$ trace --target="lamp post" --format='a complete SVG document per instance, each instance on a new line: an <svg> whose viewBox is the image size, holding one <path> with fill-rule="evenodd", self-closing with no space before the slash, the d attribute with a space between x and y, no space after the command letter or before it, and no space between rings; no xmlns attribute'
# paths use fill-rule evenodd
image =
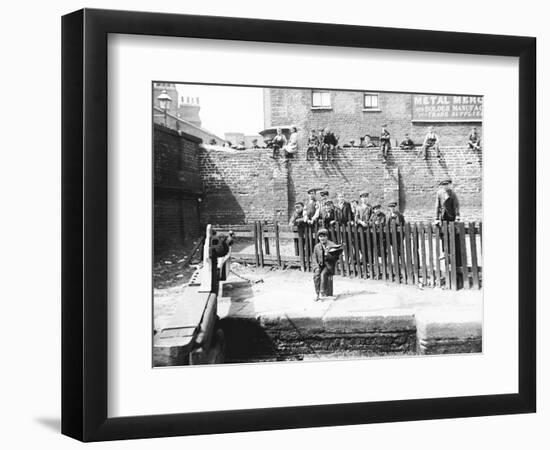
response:
<svg viewBox="0 0 550 450"><path fill-rule="evenodd" d="M167 111L169 107L172 100L170 96L168 95L166 90L161 91L163 92L156 98L158 99L160 108L164 111L164 125L167 126Z"/></svg>

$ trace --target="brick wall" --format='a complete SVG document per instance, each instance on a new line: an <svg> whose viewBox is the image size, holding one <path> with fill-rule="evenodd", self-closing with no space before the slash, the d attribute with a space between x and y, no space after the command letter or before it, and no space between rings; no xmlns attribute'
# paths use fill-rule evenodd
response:
<svg viewBox="0 0 550 450"><path fill-rule="evenodd" d="M155 203L155 253L181 247L188 238L201 235L200 223L225 224L245 223L257 220L286 222L296 200L306 200L308 189L312 187L327 188L333 200L338 192L343 192L348 199L358 198L359 193L368 190L371 204L398 201L407 219L413 221L431 221L434 217L435 194L439 181L444 178L451 178L460 201L463 220L482 220L482 155L463 146L442 146L440 162L431 152L427 162L417 156L418 150L405 151L393 146L386 163L381 160L378 148L342 148L338 150L335 161L307 161L304 147L288 162L272 159L269 149L236 151L204 149L197 138L155 125L154 141Z"/></svg>
<svg viewBox="0 0 550 450"><path fill-rule="evenodd" d="M204 223L222 224L241 223L258 220L272 221L276 216L275 200L279 204L278 209L285 209L280 215L286 220L289 199L287 191L288 179L286 166L268 157L271 152L255 150L231 151L208 150L200 148L199 157L200 171L203 184L205 197L201 205L201 217Z"/></svg>
<svg viewBox="0 0 550 450"><path fill-rule="evenodd" d="M435 193L440 180L448 177L452 179L461 204L461 212L464 220L481 220L481 174L482 166L481 155L464 147L441 147L442 160L438 161L432 153L426 162L417 155L417 150L405 151L395 148L389 153L387 164L382 161L377 148L339 148L334 162L307 161L303 149L288 163L271 159L269 150L249 150L233 152L200 149L199 165L205 193L205 198L201 206L201 217L203 221L218 224L242 223L257 220L271 221L275 218L286 222L295 200L306 200L308 189L312 187L327 188L333 200L338 192L343 192L348 199L357 198L362 190L370 191L370 202L386 204L393 200L398 201L408 221L430 221L434 219Z"/></svg>
<svg viewBox="0 0 550 450"><path fill-rule="evenodd" d="M198 150L201 140L189 135L156 124L153 132L154 150L153 176L154 184L154 255L156 260L168 254L176 253L184 248L186 244L202 234L200 223L199 205L202 192L202 182L199 173Z"/></svg>

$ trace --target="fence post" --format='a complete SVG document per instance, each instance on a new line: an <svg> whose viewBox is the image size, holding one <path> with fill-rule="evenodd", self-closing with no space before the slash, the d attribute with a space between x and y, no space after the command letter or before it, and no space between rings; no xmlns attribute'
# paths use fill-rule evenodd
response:
<svg viewBox="0 0 550 450"><path fill-rule="evenodd" d="M448 223L444 221L442 226L443 234L443 250L445 265L445 285L446 289L451 289L451 282L450 259L450 251L449 242Z"/></svg>
<svg viewBox="0 0 550 450"><path fill-rule="evenodd" d="M419 226L420 228L420 237L419 235L420 243L421 257L423 285L428 286L427 273L426 248L425 237L425 230L424 223L421 222Z"/></svg>
<svg viewBox="0 0 550 450"><path fill-rule="evenodd" d="M450 257L451 261L451 281L452 289L456 290L458 289L457 270L456 232L455 227L455 222L449 222L449 236L451 253Z"/></svg>
<svg viewBox="0 0 550 450"><path fill-rule="evenodd" d="M269 255L271 254L270 251L269 238L263 234L266 232L264 226L262 226L262 235L263 239L264 251L265 255ZM269 232L269 227L267 230L268 234Z"/></svg>
<svg viewBox="0 0 550 450"><path fill-rule="evenodd" d="M367 247L367 253L369 269L369 274L371 279L374 279L374 271L372 247L371 228L370 224L366 223L366 228L364 228L365 236Z"/></svg>
<svg viewBox="0 0 550 450"><path fill-rule="evenodd" d="M352 230L354 245L354 256L356 271L356 275L359 277L363 277L363 270L361 264L361 256L360 258L361 253L360 251L359 236L357 228L357 225L353 225L349 225Z"/></svg>
<svg viewBox="0 0 550 450"><path fill-rule="evenodd" d="M259 257L260 267L264 268L263 242L263 238L262 225L260 221L257 222L258 232L258 237Z"/></svg>
<svg viewBox="0 0 550 450"><path fill-rule="evenodd" d="M413 270L412 265L411 240L411 235L410 224L408 221L405 225L405 240L406 260L407 280L407 284L414 284Z"/></svg>
<svg viewBox="0 0 550 450"><path fill-rule="evenodd" d="M254 238L255 256L255 266L259 268L259 257L258 238L258 223L254 222L252 226Z"/></svg>
<svg viewBox="0 0 550 450"><path fill-rule="evenodd" d="M385 254L385 242L383 229L383 225L379 223L378 227L379 239L380 254L382 266L382 275L384 280L388 280L387 274L387 270Z"/></svg>
<svg viewBox="0 0 550 450"><path fill-rule="evenodd" d="M369 225L371 233L373 246L372 249L373 262L374 266L375 278L377 279L381 279L381 274L379 256L378 236L376 226L373 222L371 225Z"/></svg>
<svg viewBox="0 0 550 450"><path fill-rule="evenodd" d="M275 240L275 244L277 263L280 268L282 265L280 250L279 229L279 225L277 221L275 221L274 228Z"/></svg>
<svg viewBox="0 0 550 450"><path fill-rule="evenodd" d="M469 226L469 234L471 254L472 269L473 287L479 289L480 287L478 266L477 255L477 246L475 230L475 223L470 221Z"/></svg>
<svg viewBox="0 0 550 450"><path fill-rule="evenodd" d="M312 248L311 247L311 225L307 224L306 225L304 229L305 235L304 237L306 241L305 249L305 253L304 257L306 265L306 270L309 272L311 268L310 263L309 256L311 253Z"/></svg>
<svg viewBox="0 0 550 450"><path fill-rule="evenodd" d="M337 222L336 224L336 228L339 239L339 243L343 245L344 252L343 252L342 256L343 262L343 266L345 270L345 274L349 276L350 275L349 260L348 255L347 242L345 230L346 229L342 230L339 223Z"/></svg>
<svg viewBox="0 0 550 450"><path fill-rule="evenodd" d="M304 241L303 232L304 234L304 227L302 226L297 226L298 236L298 250L300 262L301 269L303 272L306 270L305 263L304 252L306 244Z"/></svg>
<svg viewBox="0 0 550 450"><path fill-rule="evenodd" d="M351 275L355 276L357 275L355 263L354 248L351 226L348 222L344 226L345 231L347 236L348 246L348 258L350 266L351 272L350 276Z"/></svg>
<svg viewBox="0 0 550 450"><path fill-rule="evenodd" d="M391 227L392 241L392 245L391 247L393 251L394 273L394 278L397 283L401 283L401 278L399 260L399 255L400 251L399 247L400 243L397 237L397 226L395 220L394 220Z"/></svg>
<svg viewBox="0 0 550 450"><path fill-rule="evenodd" d="M387 220L384 225L385 238L386 248L386 253L385 251L386 256L388 273L388 277L390 281L393 281L393 276L395 272L394 269L394 265L395 261L393 261L392 247L391 242L389 222Z"/></svg>
<svg viewBox="0 0 550 450"><path fill-rule="evenodd" d="M441 288L441 271L440 258L441 252L440 254L441 237L442 239L441 229L439 225L434 225L435 245L435 285Z"/></svg>
<svg viewBox="0 0 550 450"><path fill-rule="evenodd" d="M398 233L399 244L400 258L400 268L402 280L403 283L407 283L406 255L405 252L405 226L406 225L402 224L397 227Z"/></svg>
<svg viewBox="0 0 550 450"><path fill-rule="evenodd" d="M413 230L412 228L413 234L412 233L413 243L413 266L415 282L417 285L420 281L419 258L418 238L418 234L417 223L412 224Z"/></svg>
<svg viewBox="0 0 550 450"><path fill-rule="evenodd" d="M467 257L465 237L465 228L464 223L458 221L457 225L459 234L459 238L461 261L461 267L463 282L463 288L468 289L470 288L469 274Z"/></svg>
<svg viewBox="0 0 550 450"><path fill-rule="evenodd" d="M363 278L368 278L368 271L367 258L365 242L365 236L364 229L360 225L356 225L356 229L359 235L360 241L361 253L362 275Z"/></svg>
<svg viewBox="0 0 550 450"><path fill-rule="evenodd" d="M433 254L433 241L432 224L428 222L427 227L428 252L428 265L429 275L428 277L431 282L431 285L435 287L434 271Z"/></svg>

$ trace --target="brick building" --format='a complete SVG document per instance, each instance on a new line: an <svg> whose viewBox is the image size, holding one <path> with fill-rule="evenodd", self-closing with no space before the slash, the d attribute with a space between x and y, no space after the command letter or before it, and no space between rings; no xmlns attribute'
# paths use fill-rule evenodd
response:
<svg viewBox="0 0 550 450"><path fill-rule="evenodd" d="M311 129L319 130L328 126L339 139L340 146L354 139L358 144L359 138L366 135L379 136L382 125L386 123L391 136L393 146L402 141L407 132L416 144L421 144L429 127L433 126L440 139L440 146L457 146L466 145L471 128L476 127L481 136L483 98L479 96L437 95L430 95L403 93L301 89L264 88L264 124L266 128L290 124L297 126L300 147L304 147Z"/></svg>
<svg viewBox="0 0 550 450"><path fill-rule="evenodd" d="M161 118L163 119L163 112L160 108L158 97L164 92L171 98L167 112L172 116L177 117L198 127L202 125L200 117L200 101L199 97L193 97L182 95L180 95L174 83L154 82L153 85L153 106L160 109L154 114L159 116L159 123Z"/></svg>
<svg viewBox="0 0 550 450"><path fill-rule="evenodd" d="M156 82L153 85L153 119L154 123L164 125L169 128L189 134L199 138L207 144L214 139L218 145L222 145L226 141L212 132L202 127L202 122L200 116L200 101L199 97L192 97L179 94L174 83ZM160 108L160 103L158 97L163 93L167 94L171 100L166 111Z"/></svg>

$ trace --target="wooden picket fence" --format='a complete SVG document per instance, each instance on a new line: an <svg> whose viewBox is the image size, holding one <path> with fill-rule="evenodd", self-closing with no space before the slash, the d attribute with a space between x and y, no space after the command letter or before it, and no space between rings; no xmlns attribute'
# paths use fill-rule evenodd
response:
<svg viewBox="0 0 550 450"><path fill-rule="evenodd" d="M336 267L338 275L383 280L396 283L437 287L448 289L480 289L482 279L482 222L444 222L440 225L421 223L406 223L402 226L394 223L381 226L372 224L368 226L335 224L329 227L329 239L336 243L343 244L344 251ZM304 271L314 270L313 249L317 242L318 225L293 227L276 223L255 222L247 225L229 225L212 227L217 231L223 232L232 229L237 237L231 258L254 264L259 267L274 265L281 267L295 266Z"/></svg>

